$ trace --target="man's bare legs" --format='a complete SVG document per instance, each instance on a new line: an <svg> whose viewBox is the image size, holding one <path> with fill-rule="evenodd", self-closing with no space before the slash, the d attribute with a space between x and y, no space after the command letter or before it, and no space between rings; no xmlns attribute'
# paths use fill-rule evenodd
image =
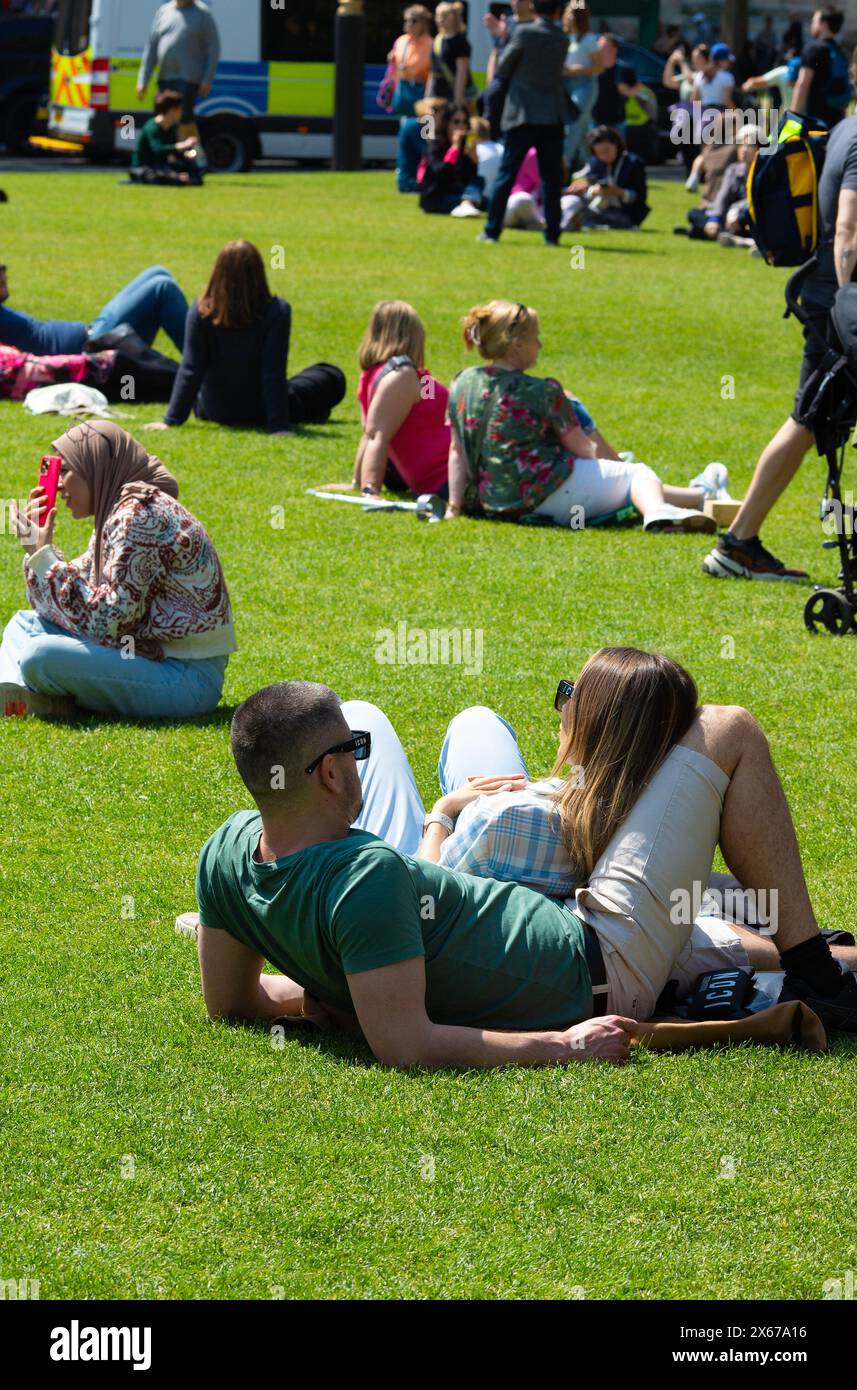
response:
<svg viewBox="0 0 857 1390"><path fill-rule="evenodd" d="M764 520L795 475L813 441L812 433L789 417L762 452L745 498L730 530L732 535L739 539L749 539L758 535Z"/></svg>
<svg viewBox="0 0 857 1390"><path fill-rule="evenodd" d="M766 893L768 901L774 889L777 893L777 931L772 939L780 952L811 938L818 930L802 868L799 849L788 804L773 763L765 736L755 719L741 706L702 705L689 732L680 742L712 759L730 778L721 816L720 845L726 864L744 888Z"/></svg>

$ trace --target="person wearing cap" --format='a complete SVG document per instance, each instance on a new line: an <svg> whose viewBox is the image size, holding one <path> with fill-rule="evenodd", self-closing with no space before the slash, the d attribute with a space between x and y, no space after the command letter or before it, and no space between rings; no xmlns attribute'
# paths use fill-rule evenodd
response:
<svg viewBox="0 0 857 1390"><path fill-rule="evenodd" d="M92 323L54 319L38 319L23 311L9 308L7 302L10 296L7 265L0 263L0 343L35 356L69 355L96 350L92 344L126 324L150 346L162 329L172 340L179 352L183 351L188 303L177 281L164 266L150 266L122 288L97 314Z"/></svg>

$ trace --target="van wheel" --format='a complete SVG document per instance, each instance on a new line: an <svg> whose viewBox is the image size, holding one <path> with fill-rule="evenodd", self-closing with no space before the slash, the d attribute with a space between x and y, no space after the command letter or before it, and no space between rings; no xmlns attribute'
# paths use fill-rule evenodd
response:
<svg viewBox="0 0 857 1390"><path fill-rule="evenodd" d="M255 133L240 124L216 123L204 127L202 134L204 149L209 171L213 173L228 174L246 171L251 165L256 152Z"/></svg>

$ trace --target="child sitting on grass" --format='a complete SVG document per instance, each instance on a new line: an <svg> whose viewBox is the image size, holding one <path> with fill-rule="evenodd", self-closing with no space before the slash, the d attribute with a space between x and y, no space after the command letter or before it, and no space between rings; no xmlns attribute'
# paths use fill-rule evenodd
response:
<svg viewBox="0 0 857 1390"><path fill-rule="evenodd" d="M177 141L177 128L182 117L183 97L176 91L168 89L159 93L155 101L155 115L142 127L132 159L131 178L133 182L168 184L200 185L204 181L196 162L199 147L193 137Z"/></svg>

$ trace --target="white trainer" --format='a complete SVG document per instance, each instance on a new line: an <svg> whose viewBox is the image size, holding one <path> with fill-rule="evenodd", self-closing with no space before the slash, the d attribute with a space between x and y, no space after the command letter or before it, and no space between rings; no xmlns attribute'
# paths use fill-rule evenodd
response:
<svg viewBox="0 0 857 1390"><path fill-rule="evenodd" d="M692 488L702 488L706 500L719 501L732 501L729 491L729 484L728 469L721 462L712 462L699 474L689 482L688 486Z"/></svg>
<svg viewBox="0 0 857 1390"><path fill-rule="evenodd" d="M651 533L684 531L712 533L717 530L716 522L701 511L679 507L668 503L664 503L645 514L643 520L643 529Z"/></svg>

